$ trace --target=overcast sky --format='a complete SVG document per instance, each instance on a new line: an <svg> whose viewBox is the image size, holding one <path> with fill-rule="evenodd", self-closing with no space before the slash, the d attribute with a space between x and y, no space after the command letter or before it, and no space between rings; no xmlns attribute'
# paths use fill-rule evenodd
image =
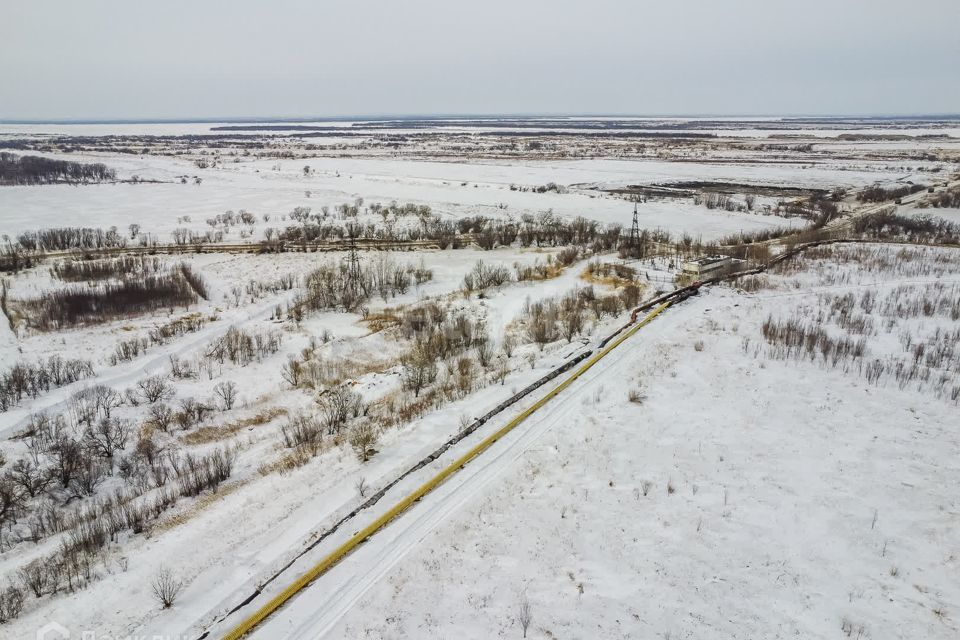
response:
<svg viewBox="0 0 960 640"><path fill-rule="evenodd" d="M464 2L456 0L276 0L0 1L0 119L68 119L317 116L392 114L590 113L597 114L897 114L960 113L960 0L582 0L491 0Z"/></svg>

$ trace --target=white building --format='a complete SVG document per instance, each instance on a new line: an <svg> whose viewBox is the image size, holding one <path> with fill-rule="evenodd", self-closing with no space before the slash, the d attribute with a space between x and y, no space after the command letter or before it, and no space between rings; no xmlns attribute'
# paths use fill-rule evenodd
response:
<svg viewBox="0 0 960 640"><path fill-rule="evenodd" d="M681 266L682 272L686 275L697 277L711 274L727 267L731 264L732 260L729 256L719 255L714 255L695 259L685 262Z"/></svg>

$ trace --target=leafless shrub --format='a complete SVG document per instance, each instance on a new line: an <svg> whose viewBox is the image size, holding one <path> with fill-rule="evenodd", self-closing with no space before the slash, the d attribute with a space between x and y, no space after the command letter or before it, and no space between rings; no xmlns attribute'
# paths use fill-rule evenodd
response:
<svg viewBox="0 0 960 640"><path fill-rule="evenodd" d="M510 273L508 269L504 267L496 265L486 265L482 261L478 261L469 273L464 277L463 286L464 290L468 292L475 291L482 291L491 287L497 287L502 285L510 280Z"/></svg>
<svg viewBox="0 0 960 640"><path fill-rule="evenodd" d="M198 495L205 490L216 491L221 483L228 479L231 475L236 455L234 451L228 447L215 450L207 456L195 456L188 454L184 456L179 467L176 471L180 495L184 497L190 497Z"/></svg>
<svg viewBox="0 0 960 640"><path fill-rule="evenodd" d="M273 331L249 331L235 327L230 327L226 334L211 344L207 349L204 355L207 359L216 361L222 364L227 361L241 366L245 366L255 361L260 361L266 356L271 355L279 351L281 343L281 336L279 332Z"/></svg>
<svg viewBox="0 0 960 640"><path fill-rule="evenodd" d="M61 387L94 375L94 370L90 360L66 359L56 355L36 363L18 363L0 374L0 411L5 411L17 405L26 397L36 398L54 388Z"/></svg>
<svg viewBox="0 0 960 640"><path fill-rule="evenodd" d="M422 389L436 381L438 370L436 364L436 355L433 351L429 340L417 342L414 347L401 359L403 387L414 392L415 396L419 396Z"/></svg>
<svg viewBox="0 0 960 640"><path fill-rule="evenodd" d="M42 597L47 592L50 587L50 573L42 560L34 560L19 569L18 573L19 577L25 588L32 592L38 598Z"/></svg>
<svg viewBox="0 0 960 640"><path fill-rule="evenodd" d="M366 411L365 407L359 394L344 386L339 386L328 390L319 397L318 401L327 431L331 435L338 434L350 418L358 417Z"/></svg>
<svg viewBox="0 0 960 640"><path fill-rule="evenodd" d="M877 185L864 188L856 196L857 200L861 202L871 202L875 203L888 201L898 199L911 194L916 193L925 189L925 185L914 184L887 188Z"/></svg>
<svg viewBox="0 0 960 640"><path fill-rule="evenodd" d="M172 571L168 568L162 567L151 583L151 586L154 597L164 609L170 608L175 602L183 586L183 582L175 577Z"/></svg>
<svg viewBox="0 0 960 640"><path fill-rule="evenodd" d="M291 448L304 448L311 456L316 455L322 443L322 426L315 416L308 414L296 414L288 419L285 424L281 426L281 432L285 447Z"/></svg>
<svg viewBox="0 0 960 640"><path fill-rule="evenodd" d="M524 639L527 637L528 630L532 622L533 617L532 612L532 608L529 600L525 593L518 604L517 621L521 628Z"/></svg>
<svg viewBox="0 0 960 640"><path fill-rule="evenodd" d="M4 591L0 592L0 624L10 621L19 617L23 609L24 597L22 590L13 585L9 585Z"/></svg>
<svg viewBox="0 0 960 640"><path fill-rule="evenodd" d="M360 477L355 484L355 489L356 487L358 493L361 498L365 497L369 487L364 477Z"/></svg>
<svg viewBox="0 0 960 640"><path fill-rule="evenodd" d="M171 374L175 379L185 379L194 377L195 373L192 369L189 364L185 362L176 356L171 355L169 359Z"/></svg>
<svg viewBox="0 0 960 640"><path fill-rule="evenodd" d="M550 301L530 303L527 314L527 331L530 339L542 348L546 344L554 341L558 338L557 321L559 313L556 304Z"/></svg>
<svg viewBox="0 0 960 640"><path fill-rule="evenodd" d="M148 410L149 422L164 432L168 431L174 419L174 414L170 407L165 404L160 403L154 405Z"/></svg>
<svg viewBox="0 0 960 640"><path fill-rule="evenodd" d="M137 387L145 402L152 404L165 400L169 400L173 395L173 389L162 375L154 375L143 379L137 383Z"/></svg>
<svg viewBox="0 0 960 640"><path fill-rule="evenodd" d="M217 384L214 388L214 394L219 398L222 410L228 411L232 409L237 397L237 384L231 381L225 381Z"/></svg>
<svg viewBox="0 0 960 640"><path fill-rule="evenodd" d="M356 425L350 430L349 437L349 442L359 460L366 462L375 452L374 448L379 438L379 434L375 425L368 421L363 421Z"/></svg>

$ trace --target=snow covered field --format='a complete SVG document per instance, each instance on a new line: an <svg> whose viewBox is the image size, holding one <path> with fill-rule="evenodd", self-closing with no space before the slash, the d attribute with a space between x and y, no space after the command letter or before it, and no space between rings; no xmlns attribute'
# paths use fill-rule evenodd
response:
<svg viewBox="0 0 960 640"><path fill-rule="evenodd" d="M253 634L257 638L519 637L524 602L532 615L527 637L953 638L960 613L958 510L960 259L956 249L853 245L822 249L732 287L714 287L664 313L511 434L308 588ZM89 291L146 277L67 278L64 265L106 269L115 263L76 254L4 275L0 376L21 391L0 413L0 637L28 637L49 620L106 638L137 634L216 638L447 462L547 393L559 379L521 400L447 453L409 476L319 545L307 549L327 528L478 417L625 324L638 300L672 288L687 249L661 241L648 260L622 260L611 246L522 246L518 240L492 248L361 252L359 261L370 295L347 310L348 253L189 253L130 258L183 285L189 272L203 277L184 304L170 302L51 329L38 323L44 297ZM382 217L371 204L421 204L445 222L476 215L517 221L547 212L628 226L634 203L607 190L664 183L731 184L738 204L749 187L758 187L757 207L731 211L694 204L694 197L649 197L638 203L639 226L707 240L739 232L809 225L808 218L763 213L814 189L831 193L843 214L861 206L852 190L871 185L945 184L957 150L953 138L838 142L837 134L957 134L943 123L924 127L844 126L783 128L710 121L704 130L722 137L675 141L593 140L572 119L570 140L519 127L520 143L487 137L505 128L445 127L395 153L388 141L414 135L407 128L370 128L363 137L308 139L239 131L212 132L212 124L0 125L0 139L78 146L71 154L49 149L22 152L114 167L120 183L0 186L0 232L12 243L20 233L53 227L129 227L170 242L176 228L205 233L213 215L246 210L257 217L251 225L219 225L228 243L256 242L291 224L294 207L334 210L322 223L347 223L335 206L362 201L356 222L413 227L427 224L418 215ZM88 362L92 370L60 385L13 365L57 367L58 359ZM218 141L175 137L211 134L258 140L254 154L221 154ZM164 568L183 586L173 607L160 610L152 586ZM955 216L956 209L916 209L919 193L898 208L903 215ZM11 585L26 595L20 616L6 622ZM97 151L99 144L142 144L146 154ZM484 153L456 155L446 145L485 144ZM220 618L262 586L264 592L238 613ZM223 476L195 492L191 482Z"/></svg>
<svg viewBox="0 0 960 640"><path fill-rule="evenodd" d="M12 235L47 227L82 226L94 219L103 228L114 226L123 231L134 222L166 243L176 227L202 232L209 228L205 220L228 211L247 210L258 217L253 240L262 239L265 227L284 228L287 215L297 206L311 207L314 211L363 198L366 203L399 201L427 205L444 219L475 215L515 218L548 210L566 217L581 216L607 223L628 224L633 208L622 200L587 187L611 188L664 181L701 179L737 181L761 185L787 184L807 187L862 186L877 180L889 181L910 175L881 169L837 172L834 168L695 164L676 164L652 161L581 161L460 163L378 159L311 158L295 161L248 161L219 168L198 169L189 162L176 159L70 155L69 160L103 162L117 169L121 178L167 181L163 184L52 185L43 187L6 187L0 191L0 208L3 212L3 232ZM640 205L641 225L711 239L724 234L792 224L786 218L711 210L678 201L651 201ZM582 185L563 194L514 191L509 186L534 187L552 182L563 185ZM190 176L188 184L180 184L178 176ZM309 176L302 174L305 164L313 170ZM202 177L202 184L194 184L193 176ZM236 234L226 240L242 241Z"/></svg>
<svg viewBox="0 0 960 640"><path fill-rule="evenodd" d="M960 587L955 579L960 541L957 495L960 434L956 400L937 399L914 388L868 384L855 373L828 368L816 361L784 362L767 358L759 327L766 317L816 302L815 283L803 275L781 279L788 293L741 294L717 288L670 311L612 356L613 361L530 427L540 433L499 468L483 489L466 493L455 514L420 527L407 552L378 556L366 548L353 565L354 573L375 572L379 577L324 638L520 637L520 603L528 601L533 616L529 637L678 638L730 637L879 638L956 638ZM305 637L323 630L324 593L341 580L350 585L349 570L323 579L264 627L256 638ZM847 284L830 286L831 293L858 292L878 280L893 288L899 280L889 272L867 274L846 266ZM871 354L882 357L889 348L883 328L867 339ZM954 251L951 266L934 280L960 283L960 264ZM958 321L948 315L925 319L926 328L955 329Z"/></svg>
<svg viewBox="0 0 960 640"><path fill-rule="evenodd" d="M361 122L281 123L283 127L307 126L330 132L365 132L361 138L296 138L277 131L214 130L228 123L148 124L0 125L0 139L26 140L40 148L39 155L79 161L97 161L116 169L121 181L135 177L157 183L30 187L10 186L0 190L1 231L10 236L44 227L84 225L94 219L100 227L117 226L122 232L134 222L166 243L176 227L205 232L207 219L228 211L249 210L258 220L250 238L226 237L232 242L262 239L266 227L284 228L289 212L300 205L317 210L362 198L368 203L397 201L428 205L444 219L475 215L516 218L549 210L566 217L580 216L607 223L629 224L630 205L603 190L667 182L712 181L771 187L831 189L900 181L929 182L930 172L947 166L932 157L950 158L960 150L951 123L929 123L924 127L895 125L888 132L906 136L937 134L943 138L911 138L892 147L878 141L850 142L822 138L853 132L863 136L882 135L884 128L837 129L834 125L798 125L794 139L769 138L777 130L761 130L731 121L728 129L691 132L722 137L693 141L626 140L594 141L571 120L573 127L566 137L538 139L540 131L521 129L519 141L484 138L484 131L467 128L467 134L444 127L389 130ZM640 205L641 225L711 239L724 234L792 224L778 216L708 210L684 200L652 200ZM43 144L62 140L73 151L68 154L51 151ZM527 154L504 159L491 154L505 146ZM528 191L552 183L562 186L566 193ZM102 150L107 143L124 148L123 153ZM401 151L389 146L393 139L404 140ZM794 150L805 143L812 145L809 153Z"/></svg>

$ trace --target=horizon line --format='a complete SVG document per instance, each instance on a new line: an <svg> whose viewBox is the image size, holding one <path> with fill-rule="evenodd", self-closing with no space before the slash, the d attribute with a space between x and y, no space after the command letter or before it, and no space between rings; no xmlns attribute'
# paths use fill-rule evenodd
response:
<svg viewBox="0 0 960 640"><path fill-rule="evenodd" d="M388 113L320 116L315 115L251 116L146 117L142 118L121 117L113 118L0 118L0 124L12 125L157 124L259 123L286 122L323 122L404 120L497 119L522 118L582 118L695 119L717 118L746 120L754 118L775 118L785 120L805 119L810 120L838 120L849 119L872 120L949 120L960 119L960 112L948 113L885 113L785 114L675 113L640 114L634 113L592 113L504 112L500 113L412 113L392 114Z"/></svg>

